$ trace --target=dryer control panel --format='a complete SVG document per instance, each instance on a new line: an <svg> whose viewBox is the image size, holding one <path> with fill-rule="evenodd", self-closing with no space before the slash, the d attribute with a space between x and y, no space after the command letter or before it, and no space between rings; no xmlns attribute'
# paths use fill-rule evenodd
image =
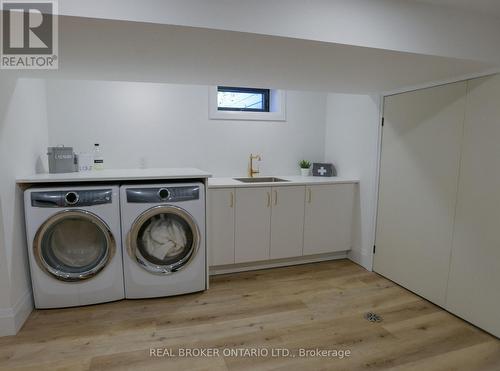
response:
<svg viewBox="0 0 500 371"><path fill-rule="evenodd" d="M199 199L200 186L184 186L172 187L168 187L140 188L129 188L126 190L127 202L132 203L150 203L173 202L178 202L195 200Z"/></svg>
<svg viewBox="0 0 500 371"><path fill-rule="evenodd" d="M75 190L63 191L55 191L35 192L31 194L31 203L33 207L43 207L47 208L54 207L78 207L91 206L112 203L112 189L84 190Z"/></svg>

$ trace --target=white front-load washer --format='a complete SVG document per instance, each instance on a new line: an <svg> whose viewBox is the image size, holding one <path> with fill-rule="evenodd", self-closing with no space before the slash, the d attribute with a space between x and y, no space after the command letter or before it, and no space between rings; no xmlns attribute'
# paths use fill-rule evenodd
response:
<svg viewBox="0 0 500 371"><path fill-rule="evenodd" d="M33 291L36 308L58 308L93 304L124 299L123 269L122 261L119 199L119 186L74 186L69 187L32 188L25 191L25 212L29 259Z"/></svg>
<svg viewBox="0 0 500 371"><path fill-rule="evenodd" d="M124 276L126 298L144 298L176 295L206 290L207 284L206 247L205 236L205 195L203 183L180 183L139 185L133 184L121 186L120 194L122 225Z"/></svg>

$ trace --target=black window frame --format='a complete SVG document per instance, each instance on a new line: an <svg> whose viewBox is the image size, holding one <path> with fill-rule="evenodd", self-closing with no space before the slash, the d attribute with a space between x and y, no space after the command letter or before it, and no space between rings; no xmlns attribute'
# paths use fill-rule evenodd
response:
<svg viewBox="0 0 500 371"><path fill-rule="evenodd" d="M270 89L256 88L237 87L221 86L217 86L217 94L220 92L245 93L261 94L263 97L263 102L262 109L250 108L243 108L223 107L219 107L217 104L217 111L225 111L248 112L270 112Z"/></svg>

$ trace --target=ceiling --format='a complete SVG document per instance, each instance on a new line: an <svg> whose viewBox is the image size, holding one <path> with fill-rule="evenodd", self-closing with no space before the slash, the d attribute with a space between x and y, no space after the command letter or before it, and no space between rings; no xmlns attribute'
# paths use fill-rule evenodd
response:
<svg viewBox="0 0 500 371"><path fill-rule="evenodd" d="M59 14L65 16L161 24L250 33L357 46L428 55L483 61L500 66L500 49L497 44L500 33L500 0L290 0L266 0L264 7L261 0L120 0L59 0Z"/></svg>
<svg viewBox="0 0 500 371"><path fill-rule="evenodd" d="M500 17L500 0L411 0L435 5L446 6L457 8L464 10L472 11L476 12L495 16Z"/></svg>
<svg viewBox="0 0 500 371"><path fill-rule="evenodd" d="M58 71L32 71L29 75L33 77L102 80L111 80L214 85L219 84L276 88L351 93L372 93L390 91L401 88L480 72L492 67L488 64L473 61L329 43L199 28L134 22L102 20L70 17L63 17L60 21L60 62Z"/></svg>

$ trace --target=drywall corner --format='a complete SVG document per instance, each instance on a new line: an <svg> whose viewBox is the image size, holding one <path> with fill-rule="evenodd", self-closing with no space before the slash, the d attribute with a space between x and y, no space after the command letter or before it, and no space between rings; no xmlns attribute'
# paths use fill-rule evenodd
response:
<svg viewBox="0 0 500 371"><path fill-rule="evenodd" d="M33 302L31 298L31 284L27 254L24 214L23 192L16 184L16 178L37 172L45 159L44 154L48 145L47 104L45 80L9 77L1 79L0 92L0 169L2 176L0 183L0 256L2 260L0 264L0 278L4 281L0 285L0 335L11 335L19 330L33 308Z"/></svg>
<svg viewBox="0 0 500 371"><path fill-rule="evenodd" d="M325 160L334 163L340 176L359 178L360 182L355 205L353 240L353 245L348 257L368 270L372 270L373 250L375 231L376 210L380 129L380 97L376 96L330 93L327 98L326 128L325 135Z"/></svg>

